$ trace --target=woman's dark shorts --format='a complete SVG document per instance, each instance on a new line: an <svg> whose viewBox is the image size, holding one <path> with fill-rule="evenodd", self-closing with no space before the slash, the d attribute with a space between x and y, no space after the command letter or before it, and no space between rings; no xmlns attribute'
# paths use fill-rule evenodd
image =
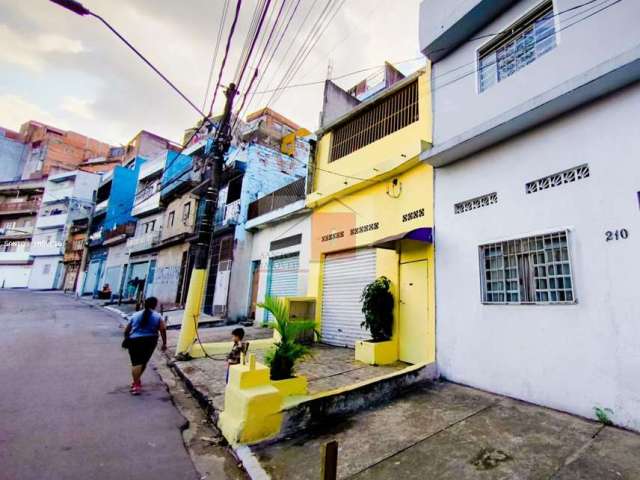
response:
<svg viewBox="0 0 640 480"><path fill-rule="evenodd" d="M157 345L158 340L158 336L144 336L140 337L132 338L128 341L130 342L128 349L132 366L142 365L146 365L150 359Z"/></svg>

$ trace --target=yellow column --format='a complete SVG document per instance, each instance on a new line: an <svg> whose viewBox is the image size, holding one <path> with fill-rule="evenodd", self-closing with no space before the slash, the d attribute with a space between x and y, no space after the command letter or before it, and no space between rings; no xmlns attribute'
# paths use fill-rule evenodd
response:
<svg viewBox="0 0 640 480"><path fill-rule="evenodd" d="M199 319L204 291L206 274L206 269L193 269L191 276L188 293L177 346L176 351L176 355L188 353L196 339L196 331Z"/></svg>

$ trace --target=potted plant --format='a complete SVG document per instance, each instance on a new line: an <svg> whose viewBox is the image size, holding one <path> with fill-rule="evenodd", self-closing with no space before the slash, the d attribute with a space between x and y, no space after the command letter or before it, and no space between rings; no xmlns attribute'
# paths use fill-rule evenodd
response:
<svg viewBox="0 0 640 480"><path fill-rule="evenodd" d="M394 300L391 290L391 282L386 276L380 276L364 288L361 296L362 312L365 318L361 325L371 333L371 340L364 340L356 342L356 360L373 365L379 365L393 363L398 359L397 344L392 339Z"/></svg>
<svg viewBox="0 0 640 480"><path fill-rule="evenodd" d="M307 389L307 381L305 377L299 376L294 376L294 369L297 362L310 354L310 347L299 342L299 335L306 330L315 330L315 321L306 319L292 320L289 315L289 308L283 299L271 297L266 297L263 303L257 305L271 313L274 318L269 325L277 334L278 338L274 345L265 355L265 361L270 369L270 377L274 386L280 390L284 395L296 395L305 394Z"/></svg>

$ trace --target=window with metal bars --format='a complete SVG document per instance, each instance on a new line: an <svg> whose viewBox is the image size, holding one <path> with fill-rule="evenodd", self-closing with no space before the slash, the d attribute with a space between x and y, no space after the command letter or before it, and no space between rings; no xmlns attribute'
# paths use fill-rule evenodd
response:
<svg viewBox="0 0 640 480"><path fill-rule="evenodd" d="M568 243L568 232L563 231L554 233L484 245L480 247L482 302L489 304L531 304L574 303L575 299Z"/></svg>
<svg viewBox="0 0 640 480"><path fill-rule="evenodd" d="M542 3L510 27L506 29L478 51L478 75L479 91L482 92L533 62L556 46L556 35L552 0L548 0Z"/></svg>
<svg viewBox="0 0 640 480"><path fill-rule="evenodd" d="M419 120L418 97L418 85L415 81L365 110L347 122L337 127L333 132L329 161L332 162L374 142Z"/></svg>

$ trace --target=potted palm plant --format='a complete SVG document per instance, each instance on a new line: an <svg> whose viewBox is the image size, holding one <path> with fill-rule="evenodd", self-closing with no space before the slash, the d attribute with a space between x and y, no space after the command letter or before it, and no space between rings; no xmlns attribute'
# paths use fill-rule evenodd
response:
<svg viewBox="0 0 640 480"><path fill-rule="evenodd" d="M362 312L365 318L361 326L369 331L371 339L356 342L356 360L373 365L380 365L392 363L398 359L397 344L392 338L394 301L391 289L391 282L387 277L381 276L364 287L361 298Z"/></svg>
<svg viewBox="0 0 640 480"><path fill-rule="evenodd" d="M265 355L265 361L270 369L270 377L274 386L280 390L284 395L298 395L305 394L307 390L307 381L304 376L294 376L294 370L297 362L311 354L310 346L300 343L299 339L302 332L315 329L315 320L299 319L292 320L289 315L289 310L286 302L282 298L266 297L263 303L257 305L271 313L274 318L269 325L277 334L277 340L274 345Z"/></svg>

